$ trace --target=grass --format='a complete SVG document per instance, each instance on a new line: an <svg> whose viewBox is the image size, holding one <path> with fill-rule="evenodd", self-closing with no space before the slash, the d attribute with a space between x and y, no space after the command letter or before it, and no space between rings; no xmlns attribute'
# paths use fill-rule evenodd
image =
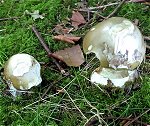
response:
<svg viewBox="0 0 150 126"><path fill-rule="evenodd" d="M97 66L89 55L87 58L87 62L92 66L88 69L85 68L85 64L78 68L70 67L66 67L66 70L70 72L71 76L63 77L55 67L51 59L46 56L46 53L35 36L31 29L31 25L35 25L41 33L51 50L54 51L67 47L69 45L52 40L53 33L51 31L55 26L63 21L68 17L71 17L71 12L77 0L64 0L64 4L62 0L48 0L50 1L43 0L42 2L39 0L12 0L14 1L4 0L4 3L0 3L0 18L9 17L19 17L19 19L14 20L0 21L0 64L1 72L5 63L9 57L17 53L27 53L35 57L40 62L50 62L48 67L42 66L42 75L43 81L41 86L32 88L33 94L23 95L14 100L8 95L0 94L0 125L10 125L14 126L19 125L39 125L62 126L83 126L89 118L95 115L99 115L99 121L102 121L102 117L106 123L111 126L115 126L120 125L121 120L117 119L109 120L104 118L111 116L112 117L126 117L131 116L134 118L140 116L139 120L150 124L150 116L149 112L143 113L150 108L150 78L148 72L143 71L140 89L133 91L128 95L120 89L111 89L111 87L106 88L93 85L88 81L89 76L93 69ZM121 16L131 19L129 20L139 19L139 27L143 34L147 36L150 34L150 10L146 5L135 3L128 3L121 8L115 16ZM29 15L24 14L25 10L33 11L35 10L39 10L41 14L45 14L45 18L42 20L38 19L34 22ZM106 17L110 12L114 10L114 7L109 7L103 12L99 13ZM84 35L89 28L86 28L73 33L79 35ZM42 101L41 97L49 85L51 85L51 89ZM6 85L1 78L0 87L1 92L4 92ZM92 6L96 6L99 0L95 0L89 3ZM62 88L66 90L58 94L57 90L63 89ZM101 91L101 88L104 92L108 91L109 95ZM98 121L94 124L98 126ZM62 78L61 79L57 82L58 78ZM93 20L96 24L97 20Z"/></svg>

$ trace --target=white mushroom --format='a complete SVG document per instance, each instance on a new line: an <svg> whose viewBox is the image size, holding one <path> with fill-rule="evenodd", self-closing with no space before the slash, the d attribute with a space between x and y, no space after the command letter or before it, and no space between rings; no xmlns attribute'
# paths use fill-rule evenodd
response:
<svg viewBox="0 0 150 126"><path fill-rule="evenodd" d="M100 83L101 84L106 85L108 80L111 80L114 85L116 86L120 86L124 85L126 81L134 80L134 76L136 72L137 67L140 65L143 60L145 56L145 52L146 48L143 37L140 31L137 26L127 19L120 17L113 17L103 21L92 28L91 29L85 36L84 40L83 41L83 49L86 54L91 53L95 53L96 57L100 60L100 67L93 72L91 76L91 81L96 83Z"/></svg>
<svg viewBox="0 0 150 126"><path fill-rule="evenodd" d="M35 86L39 85L42 81L40 74L40 65L35 58L27 54L15 54L17 55L13 55L6 63L4 69L4 78L6 81L10 89L11 93L15 96L16 96L16 91L23 90L27 90L34 86Z"/></svg>

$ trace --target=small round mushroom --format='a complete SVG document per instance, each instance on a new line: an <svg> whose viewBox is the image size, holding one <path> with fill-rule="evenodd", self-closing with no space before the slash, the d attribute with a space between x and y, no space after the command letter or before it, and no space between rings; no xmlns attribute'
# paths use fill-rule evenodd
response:
<svg viewBox="0 0 150 126"><path fill-rule="evenodd" d="M100 67L93 72L91 76L91 81L96 83L100 83L105 85L108 80L112 81L114 85L120 86L124 85L126 81L134 80L136 72L136 70L139 66L143 60L145 56L146 45L145 45L143 37L140 31L136 25L135 25L129 20L122 17L113 17L108 19L107 19L99 23L95 26L91 28L89 32L85 35L83 42L83 49L86 54L91 53L95 53L96 57L100 60ZM125 76L119 76L120 74ZM105 82L101 81L105 79Z"/></svg>
<svg viewBox="0 0 150 126"><path fill-rule="evenodd" d="M16 95L16 91L21 91L30 89L31 87L39 85L42 81L40 74L40 69L41 69L40 65L35 58L30 55L26 54L17 54L10 57L10 58L6 63L4 67L4 78L6 81L9 87L11 92L14 96Z"/></svg>

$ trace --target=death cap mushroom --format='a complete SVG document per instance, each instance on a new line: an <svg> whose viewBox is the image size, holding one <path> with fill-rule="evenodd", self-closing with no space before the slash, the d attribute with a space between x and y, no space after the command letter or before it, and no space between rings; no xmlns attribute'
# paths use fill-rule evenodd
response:
<svg viewBox="0 0 150 126"><path fill-rule="evenodd" d="M122 86L128 81L134 80L134 77L137 73L136 69L139 67L145 56L145 52L146 48L143 37L140 31L136 25L135 25L129 20L125 18L121 17L113 17L108 19L107 19L99 23L95 26L91 28L89 32L85 35L83 42L83 49L86 54L91 53L95 53L96 57L99 59L100 63L100 67L98 68L94 71L93 72L91 76L91 82L100 83L104 85L106 85L108 80L112 81L114 85L118 86Z"/></svg>

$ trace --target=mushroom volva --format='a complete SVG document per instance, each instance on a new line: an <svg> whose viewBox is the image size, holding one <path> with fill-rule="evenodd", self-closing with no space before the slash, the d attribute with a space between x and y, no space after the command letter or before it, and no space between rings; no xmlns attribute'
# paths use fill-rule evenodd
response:
<svg viewBox="0 0 150 126"><path fill-rule="evenodd" d="M100 64L99 68L95 69L93 72L91 76L91 82L106 85L109 80L116 86L122 87L127 81L133 81L135 77L135 74L137 74L137 68L139 67L145 56L146 45L145 45L143 37L140 31L136 25L129 20L125 18L121 17L113 17L108 19L107 19L99 23L95 26L91 28L89 32L85 35L83 42L83 49L86 54L91 53L95 53L96 57L100 60Z"/></svg>
<svg viewBox="0 0 150 126"><path fill-rule="evenodd" d="M35 86L39 85L42 81L40 73L40 69L41 69L40 65L35 58L28 54L16 54L9 58L4 67L4 78L6 81L10 89L11 94L14 96L16 96L16 92L27 90L34 86Z"/></svg>

